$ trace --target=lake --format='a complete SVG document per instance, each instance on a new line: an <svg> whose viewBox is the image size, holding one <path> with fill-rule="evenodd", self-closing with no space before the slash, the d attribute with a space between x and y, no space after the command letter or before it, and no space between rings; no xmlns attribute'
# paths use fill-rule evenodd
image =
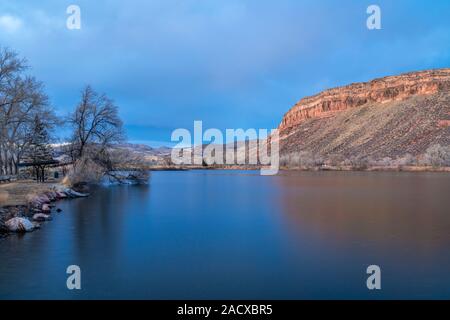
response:
<svg viewBox="0 0 450 320"><path fill-rule="evenodd" d="M321 299L450 298L450 175L442 173L366 172L282 172L277 176L260 176L258 171L201 170L153 172L148 186L98 187L89 198L61 201L56 204L63 213L53 213L53 221L42 224L41 230L23 235L13 235L0 240L0 298L60 299ZM66 286L66 267L77 264L81 269L81 290L68 290ZM368 290L366 267L377 264L381 269L381 290Z"/></svg>

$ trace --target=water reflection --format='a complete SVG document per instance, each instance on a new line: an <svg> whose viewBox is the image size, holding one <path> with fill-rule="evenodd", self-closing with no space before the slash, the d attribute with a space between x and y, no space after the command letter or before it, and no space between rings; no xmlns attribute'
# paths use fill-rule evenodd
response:
<svg viewBox="0 0 450 320"><path fill-rule="evenodd" d="M238 171L190 171L186 172L154 172L150 186L97 188L89 199L77 199L58 203L64 212L54 215L54 221L44 224L42 230L21 236L12 236L0 240L0 298L72 298L184 299L208 299L395 298L450 298L450 256L446 253L450 243L449 189L450 178L449 174L411 173L291 172L272 177L261 177L258 172ZM367 290L365 269L370 263L382 266L383 291L374 293ZM72 264L80 265L82 272L82 291L69 291L66 287L66 267Z"/></svg>
<svg viewBox="0 0 450 320"><path fill-rule="evenodd" d="M298 228L293 233L307 232L340 245L354 243L384 251L400 252L408 249L420 255L431 256L437 251L444 251L450 242L450 219L449 215L450 201L448 190L450 190L450 175L435 173L354 173L342 172L334 173L326 172L312 173L305 172L301 173L289 173L275 179L280 189L278 203L287 216L287 226Z"/></svg>

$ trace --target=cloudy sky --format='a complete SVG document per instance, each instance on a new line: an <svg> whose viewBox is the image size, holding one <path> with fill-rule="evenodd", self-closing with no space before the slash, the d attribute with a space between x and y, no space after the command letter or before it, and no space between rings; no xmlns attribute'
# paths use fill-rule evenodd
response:
<svg viewBox="0 0 450 320"><path fill-rule="evenodd" d="M398 73L431 68L450 67L450 1L378 0L303 1L299 0L155 0L140 1L44 0L38 1L2 0L0 4L0 45L12 48L28 59L32 68L31 73L44 82L52 103L62 115L76 106L81 88L88 84L112 97L120 108L130 140L155 145L168 144L172 130L179 128L192 129L194 120L203 120L204 128L276 128L286 111L299 99L331 87ZM382 30L368 30L366 26L367 6L376 4L381 8ZM66 29L66 9L71 3L81 7L81 30Z"/></svg>

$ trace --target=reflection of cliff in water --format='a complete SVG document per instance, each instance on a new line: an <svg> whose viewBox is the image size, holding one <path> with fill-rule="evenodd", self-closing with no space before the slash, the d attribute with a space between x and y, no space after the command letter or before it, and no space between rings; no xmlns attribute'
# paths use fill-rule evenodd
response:
<svg viewBox="0 0 450 320"><path fill-rule="evenodd" d="M450 203L450 178L449 174L433 173L374 173L352 172L287 172L276 179L279 188L279 205L288 218L286 222L295 234L317 237L329 244L337 246L352 246L390 251L399 253L407 251L430 256L436 250L445 252L450 244L450 217L449 213Z"/></svg>

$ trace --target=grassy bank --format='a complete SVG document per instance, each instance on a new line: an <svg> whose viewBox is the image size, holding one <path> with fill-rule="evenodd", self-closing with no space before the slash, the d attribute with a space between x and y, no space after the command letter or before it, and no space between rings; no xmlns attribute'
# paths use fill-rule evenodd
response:
<svg viewBox="0 0 450 320"><path fill-rule="evenodd" d="M37 183L32 180L22 180L18 181L4 184L0 184L0 207L13 206L18 206L27 205L29 199L34 196L45 193L50 190L54 187L60 184L59 181L55 181L43 183Z"/></svg>

